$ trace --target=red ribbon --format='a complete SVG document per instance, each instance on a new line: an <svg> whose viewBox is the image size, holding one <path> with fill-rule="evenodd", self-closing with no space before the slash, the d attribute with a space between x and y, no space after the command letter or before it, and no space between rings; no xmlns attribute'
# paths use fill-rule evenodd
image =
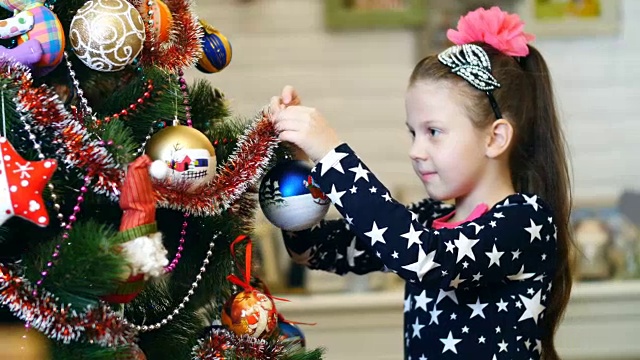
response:
<svg viewBox="0 0 640 360"><path fill-rule="evenodd" d="M252 250L252 241L247 235L240 235L231 243L230 247L232 256L236 262L238 264L237 260L235 256L235 245L240 243L246 240L247 244L245 251L245 271L238 265L238 269L244 278L244 280L233 274L228 275L227 279L236 285L242 287L246 291L252 291L256 289L250 284L251 278ZM274 300L276 300L288 302L288 299L275 297L265 288L265 295Z"/></svg>
<svg viewBox="0 0 640 360"><path fill-rule="evenodd" d="M227 279L236 285L242 287L246 291L251 291L255 289L250 285L251 273L252 246L251 239L245 235L240 235L230 244L231 253L232 257L237 261L235 254L235 245L245 240L246 238L247 242L245 260L245 269L244 273L238 264L238 268L245 279L243 280L234 274L228 275Z"/></svg>

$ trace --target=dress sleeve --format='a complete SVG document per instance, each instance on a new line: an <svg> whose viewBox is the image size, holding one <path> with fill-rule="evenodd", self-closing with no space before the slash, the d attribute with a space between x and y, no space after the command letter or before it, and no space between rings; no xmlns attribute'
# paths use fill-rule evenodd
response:
<svg viewBox="0 0 640 360"><path fill-rule="evenodd" d="M344 218L335 220L324 220L310 229L296 232L282 231L283 237L288 252L294 262L304 265L309 268L333 272L341 275L350 272L358 274L364 274L375 271L387 271L379 256L366 244L366 242L352 230L352 218ZM448 205L426 199L418 203L410 205L407 209L417 218L423 221L431 217L434 211L446 211Z"/></svg>
<svg viewBox="0 0 640 360"><path fill-rule="evenodd" d="M327 155L312 169L313 178L330 199L345 219L349 219L350 229L363 241L359 243L380 259L383 266L410 282L439 287L443 289L484 285L489 282L515 281L549 276L555 263L555 245L556 229L551 211L538 197L521 194L512 195L475 220L452 229L430 230L430 224L422 224L416 215L393 199L387 189L369 170L346 144L342 144Z"/></svg>

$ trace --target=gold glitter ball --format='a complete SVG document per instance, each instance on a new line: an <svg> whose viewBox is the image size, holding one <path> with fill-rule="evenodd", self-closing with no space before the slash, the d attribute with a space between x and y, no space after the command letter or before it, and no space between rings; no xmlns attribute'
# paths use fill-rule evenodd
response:
<svg viewBox="0 0 640 360"><path fill-rule="evenodd" d="M143 20L140 14L129 2L122 0L90 0L78 10L71 23L69 33L69 37L72 48L79 59L91 69L107 72L119 71L134 61L142 49L145 38L145 30Z"/></svg>

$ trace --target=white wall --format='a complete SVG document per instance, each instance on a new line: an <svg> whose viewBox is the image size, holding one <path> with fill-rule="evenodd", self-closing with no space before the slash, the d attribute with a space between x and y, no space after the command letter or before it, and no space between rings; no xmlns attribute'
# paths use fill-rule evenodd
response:
<svg viewBox="0 0 640 360"><path fill-rule="evenodd" d="M401 186L419 187L407 158L408 136L404 126L403 94L408 76L414 64L414 34L410 31L356 32L329 34L323 29L323 0L256 0L252 3L242 5L240 0L198 0L197 11L200 17L219 29L231 40L234 58L228 68L217 74L206 75L194 70L189 71L188 77L205 77L225 92L237 114L250 117L287 83L297 87L305 103L319 108L372 169L391 189ZM591 38L575 40L540 40L535 43L545 56L554 76L558 100L570 145L573 164L575 193L578 198L597 198L617 196L623 188L640 188L640 165L636 141L640 127L640 119L636 114L640 104L640 23L634 20L640 15L640 1L623 0L623 30L619 37ZM409 198L421 197L422 193L416 193Z"/></svg>

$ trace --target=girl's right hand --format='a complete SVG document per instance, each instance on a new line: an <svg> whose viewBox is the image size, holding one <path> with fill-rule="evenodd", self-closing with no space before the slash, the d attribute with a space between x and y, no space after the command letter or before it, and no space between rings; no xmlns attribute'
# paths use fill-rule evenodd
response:
<svg viewBox="0 0 640 360"><path fill-rule="evenodd" d="M283 110L287 107L301 104L301 100L295 89L292 86L288 85L283 88L281 95L272 97L270 102L269 109L270 114L275 118L279 112ZM285 142L295 160L310 161L309 157L307 155L301 148L294 144L289 142Z"/></svg>

